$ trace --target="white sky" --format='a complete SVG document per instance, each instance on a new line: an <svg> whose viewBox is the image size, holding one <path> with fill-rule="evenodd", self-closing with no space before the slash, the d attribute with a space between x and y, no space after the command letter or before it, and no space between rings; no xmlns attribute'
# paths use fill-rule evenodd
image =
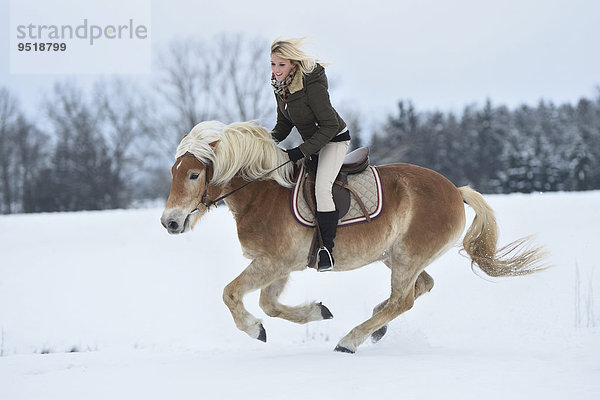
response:
<svg viewBox="0 0 600 400"><path fill-rule="evenodd" d="M218 1L156 0L152 2L151 32L154 49L174 38L190 36L209 38L221 32L242 32L252 37L261 36L270 41L277 37L307 36L311 39L310 53L331 63L327 73L336 83L332 96L335 103L353 104L366 115L374 116L394 112L399 99L412 99L419 110L444 109L461 110L464 105L475 102L481 103L489 96L494 103L515 106L523 102L534 105L542 97L556 102L575 101L582 96L593 96L600 79L600 0L455 0L451 1L417 0L335 0L265 1L222 0ZM0 34L0 85L8 86L30 108L60 75L10 75L8 65L8 31L4 28ZM8 0L0 0L0 22L3 27L8 25ZM96 78L91 76L71 75L80 83Z"/></svg>

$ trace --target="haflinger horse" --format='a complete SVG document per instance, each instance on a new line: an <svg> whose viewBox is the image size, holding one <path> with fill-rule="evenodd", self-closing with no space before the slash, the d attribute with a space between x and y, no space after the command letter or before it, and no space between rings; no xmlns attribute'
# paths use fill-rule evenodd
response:
<svg viewBox="0 0 600 400"><path fill-rule="evenodd" d="M252 181L257 181L226 197L224 201L233 215L244 256L251 260L247 268L223 289L223 298L237 327L251 337L266 342L266 333L261 321L245 309L242 298L248 293L260 289L259 305L269 317L277 317L300 324L332 318L331 312L320 301L298 306L284 305L278 301L291 272L307 269L307 256L314 230L298 223L292 214L290 204L294 167L291 162L272 172L272 170L289 160L287 154L272 140L269 132L252 121L227 125L216 121L199 122L180 142L172 170L172 184L161 222L171 235L189 231L209 209L214 200ZM478 192L468 187L457 187L437 172L411 164L392 164L378 167L383 187L385 205L381 214L370 222L339 227L334 250L335 271L349 271L381 260L391 271L391 291L389 298L374 307L372 317L354 328L338 342L335 351L353 353L368 337L377 342L385 333L389 322L412 307L416 298L432 289L434 281L424 269L458 241L465 227L465 202L477 213L463 240L463 249L470 258L472 267L477 266L488 276L499 277L529 274L544 268L540 263L543 257L542 248L531 246L529 238L520 239L502 248L497 248L497 226L493 211Z"/></svg>

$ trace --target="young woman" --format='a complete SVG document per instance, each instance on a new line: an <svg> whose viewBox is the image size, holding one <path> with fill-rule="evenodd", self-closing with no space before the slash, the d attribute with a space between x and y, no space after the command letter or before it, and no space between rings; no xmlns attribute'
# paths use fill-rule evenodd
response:
<svg viewBox="0 0 600 400"><path fill-rule="evenodd" d="M320 229L324 247L318 251L318 271L327 271L334 268L334 260L332 255L338 220L338 214L332 197L332 187L349 147L350 135L345 123L330 103L327 78L323 66L301 50L302 39L288 39L274 41L271 46L271 61L272 75L271 80L277 103L277 122L271 133L273 138L277 142L284 140L295 126L304 140L302 144L286 151L293 162L318 153L319 159L316 175L315 191L317 206L317 221Z"/></svg>

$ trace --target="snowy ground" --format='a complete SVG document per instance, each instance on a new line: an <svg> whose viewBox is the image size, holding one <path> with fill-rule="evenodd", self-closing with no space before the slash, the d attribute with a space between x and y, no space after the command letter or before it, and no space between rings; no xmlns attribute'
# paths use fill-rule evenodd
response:
<svg viewBox="0 0 600 400"><path fill-rule="evenodd" d="M600 399L600 264L593 250L598 248L600 233L600 192L497 196L486 196L499 218L502 244L537 231L538 241L548 248L555 268L534 276L496 280L482 279L471 272L468 261L453 249L427 269L436 281L432 292L420 298L414 308L393 322L385 338L378 344L365 343L354 355L333 353L336 342L350 329L370 316L372 307L389 295L389 273L381 263L343 274L306 271L294 274L282 300L290 304L319 299L330 308L335 319L302 326L266 317L258 307L258 294L249 295L245 302L251 312L263 319L269 340L265 345L238 331L221 299L222 288L245 267L231 215L224 207L210 213L191 234L170 237L159 224L161 209L0 216L0 399L269 399L274 398L299 399L427 398L432 399Z"/></svg>

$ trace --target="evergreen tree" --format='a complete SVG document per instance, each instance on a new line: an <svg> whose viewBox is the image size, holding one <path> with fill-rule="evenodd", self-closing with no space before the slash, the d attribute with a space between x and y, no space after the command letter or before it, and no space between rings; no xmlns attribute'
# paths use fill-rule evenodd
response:
<svg viewBox="0 0 600 400"><path fill-rule="evenodd" d="M481 108L474 105L465 107L459 121L454 115L437 112L429 113L417 113L411 103L400 102L398 114L389 118L384 130L374 137L372 159L376 162L391 162L406 161L434 169L445 175L457 185L470 184L482 192L493 193L600 189L600 88L595 102L582 98L575 107L566 103L557 108L553 103L542 101L535 107L522 106L512 111L505 107L494 107L489 99Z"/></svg>

